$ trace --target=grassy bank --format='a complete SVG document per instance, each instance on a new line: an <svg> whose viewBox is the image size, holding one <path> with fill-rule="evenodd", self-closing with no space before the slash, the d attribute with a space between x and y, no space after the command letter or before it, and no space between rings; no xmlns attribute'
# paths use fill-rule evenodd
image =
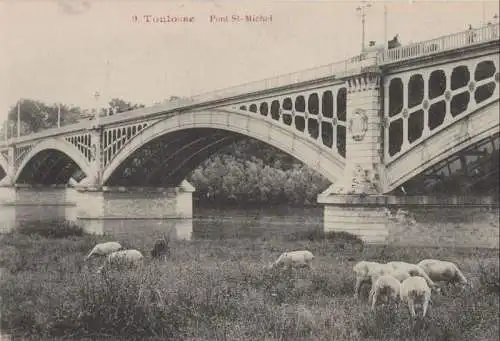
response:
<svg viewBox="0 0 500 341"><path fill-rule="evenodd" d="M45 233L52 228L32 225L0 237L0 265L2 272L0 285L2 330L29 335L34 339L62 337L66 340L98 340L110 335L116 340L187 340L191 341L238 340L347 340L424 340L428 341L455 340L498 340L499 279L497 251L472 249L395 248L368 246L362 247L348 238L326 239L320 234L297 234L264 240L179 241L173 243L169 260L161 262L149 260L149 250L156 236L138 234L120 242L143 252L147 258L143 266L135 270L109 271L97 276L95 264L85 264L83 258L96 242L115 239L110 236L88 236L72 226L58 226L58 232ZM382 307L376 315L370 312L366 299L359 301L352 298L354 278L351 268L355 262L364 259L380 261L399 260L416 262L424 258L439 258L457 262L474 284L474 288L444 296L435 296L427 319L411 323L406 309L402 306L398 312ZM284 251L304 248L311 250L317 257L314 270L266 271L262 268Z"/></svg>

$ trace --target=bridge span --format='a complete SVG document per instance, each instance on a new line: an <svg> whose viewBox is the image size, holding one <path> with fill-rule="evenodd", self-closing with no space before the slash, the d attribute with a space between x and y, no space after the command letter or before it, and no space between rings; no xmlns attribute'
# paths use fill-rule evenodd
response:
<svg viewBox="0 0 500 341"><path fill-rule="evenodd" d="M78 171L86 175L76 186L82 215L94 216L95 206L87 206L89 195L94 199L105 192L134 188L178 187L190 194L194 189L184 181L186 175L211 154L241 138L251 137L271 145L295 157L330 180L332 184L317 200L325 206L325 229L351 231L372 242L386 241L388 237L387 223L381 213L383 206L438 202L423 196L457 184L457 195L472 193L477 188L487 188L493 179L498 177L499 125L499 25L497 24L394 48L369 51L340 62L188 98L176 100L111 116L103 117L12 139L0 144L0 184L8 189L21 185L67 185ZM160 204L155 214L162 216ZM466 198L455 203L466 204ZM346 215L346 204L351 211Z"/></svg>

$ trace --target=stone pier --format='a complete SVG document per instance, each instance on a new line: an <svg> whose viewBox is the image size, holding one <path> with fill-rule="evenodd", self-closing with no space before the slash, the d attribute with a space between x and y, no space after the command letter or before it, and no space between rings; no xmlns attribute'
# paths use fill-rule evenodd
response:
<svg viewBox="0 0 500 341"><path fill-rule="evenodd" d="M191 238L193 209L192 194L195 188L184 180L178 188L138 188L106 187L98 189L93 188L41 187L30 186L0 187L0 232L7 232L23 221L43 221L66 220L74 222L83 227L86 231L97 234L110 233L126 233L127 229L146 228L153 228L168 234L173 238L182 239L187 239Z"/></svg>
<svg viewBox="0 0 500 341"><path fill-rule="evenodd" d="M69 201L78 203L68 213L66 219L77 222L90 232L97 234L109 232L123 232L128 228L150 225L161 227L175 227L175 231L169 228L174 238L188 239L192 230L192 219L193 211L192 194L195 188L185 180L179 187L173 188L123 187L104 187L100 189L82 188L77 187L68 189L68 197Z"/></svg>
<svg viewBox="0 0 500 341"><path fill-rule="evenodd" d="M429 196L362 195L342 195L331 193L324 193L318 197L318 202L324 204L324 231L348 232L359 236L366 244L378 244L408 246L450 247L472 247L499 248L498 204L493 197ZM466 222L463 218L453 219L453 215L461 211L461 216L470 213ZM428 216L433 218L424 219Z"/></svg>

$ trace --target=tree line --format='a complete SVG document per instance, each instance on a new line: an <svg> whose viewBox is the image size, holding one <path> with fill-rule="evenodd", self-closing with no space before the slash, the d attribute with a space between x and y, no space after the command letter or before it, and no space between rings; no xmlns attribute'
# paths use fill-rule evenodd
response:
<svg viewBox="0 0 500 341"><path fill-rule="evenodd" d="M275 148L257 140L248 138L236 142L214 153L192 171L186 179L196 188L195 197L201 204L222 205L253 205L257 206L286 204L291 205L315 205L317 195L327 188L329 184L328 180L299 161ZM4 139L6 132L8 137L17 135L17 105L20 109L21 136L41 131L58 126L58 111L60 110L60 126L76 123L83 119L88 119L95 113L79 107L62 104L47 104L37 100L29 99L22 99L9 110L7 122L1 128L0 134ZM111 113L117 114L145 106L141 104L135 104L118 98L114 98L108 102L109 108L113 108ZM173 96L169 100L179 99Z"/></svg>

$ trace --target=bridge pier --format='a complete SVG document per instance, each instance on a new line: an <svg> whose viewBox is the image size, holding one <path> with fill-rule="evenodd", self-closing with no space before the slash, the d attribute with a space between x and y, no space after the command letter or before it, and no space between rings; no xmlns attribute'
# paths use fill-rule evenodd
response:
<svg viewBox="0 0 500 341"><path fill-rule="evenodd" d="M343 195L328 193L322 193L317 200L324 205L324 232L347 232L357 235L367 244L379 244L409 246L452 247L474 247L499 248L498 206L492 196L474 197L448 196L431 196L359 195L360 194ZM398 212L410 212L407 216Z"/></svg>
<svg viewBox="0 0 500 341"><path fill-rule="evenodd" d="M87 188L77 187L68 189L68 197L70 201L78 203L69 213L65 219L77 222L90 232L97 234L102 234L107 232L124 233L127 228L133 228L142 225L146 226L154 225L163 230L167 230L174 238L189 239L192 231L192 194L195 190L193 186L184 180L179 187L173 188L117 187Z"/></svg>
<svg viewBox="0 0 500 341"><path fill-rule="evenodd" d="M126 233L127 229L148 228L158 229L163 234L168 234L173 238L190 239L192 231L192 194L195 188L185 180L177 188L133 188L115 187L93 188L46 187L32 186L0 187L0 232L7 232L13 229L21 221L52 221L62 219L78 223L88 232L97 234L110 233L117 234Z"/></svg>
<svg viewBox="0 0 500 341"><path fill-rule="evenodd" d="M65 219L67 214L75 204L67 201L66 196L66 188L60 186L46 187L20 186L0 187L0 232L7 232L11 230L20 223L27 221L51 221L61 219Z"/></svg>

